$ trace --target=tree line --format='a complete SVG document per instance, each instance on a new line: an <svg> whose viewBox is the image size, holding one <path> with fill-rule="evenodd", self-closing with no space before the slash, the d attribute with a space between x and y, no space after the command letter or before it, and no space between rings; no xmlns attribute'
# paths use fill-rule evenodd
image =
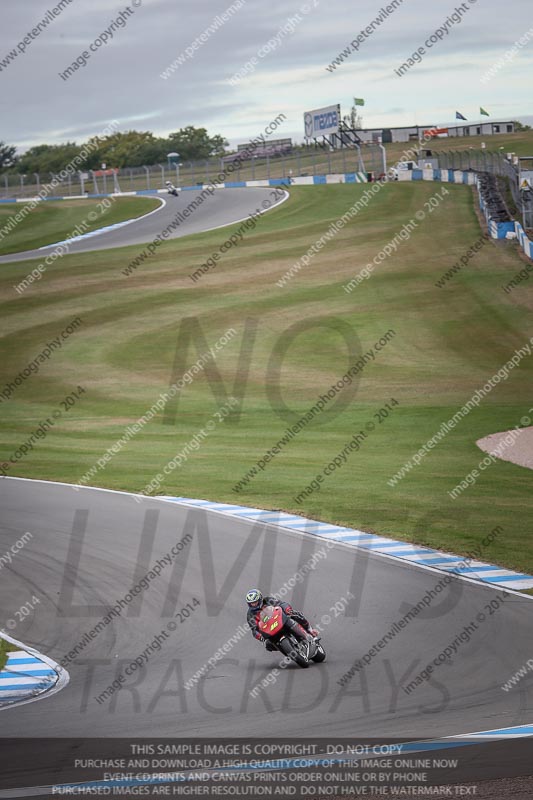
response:
<svg viewBox="0 0 533 800"><path fill-rule="evenodd" d="M16 171L23 174L42 173L57 173L73 160L85 144L96 142L97 146L88 156L84 165L84 170L99 169L104 162L108 168L136 167L167 163L167 154L177 152L181 161L194 161L224 155L229 144L222 135L209 136L207 129L188 126L170 134L167 138L153 136L151 132L130 131L126 132L118 132L100 139L94 137L86 143L67 142L55 145L43 144L35 146L19 155L16 147L0 141L0 170Z"/></svg>

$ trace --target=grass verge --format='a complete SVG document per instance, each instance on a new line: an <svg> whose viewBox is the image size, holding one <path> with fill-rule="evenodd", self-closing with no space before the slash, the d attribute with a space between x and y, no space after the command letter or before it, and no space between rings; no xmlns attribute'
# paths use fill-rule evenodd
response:
<svg viewBox="0 0 533 800"><path fill-rule="evenodd" d="M16 224L0 241L0 255L4 255L37 248L64 240L76 232L85 233L113 224L144 215L159 206L159 202L153 198L145 197L110 197L97 200L79 200L49 201L41 202ZM10 224L10 220L26 208L26 204L0 204L0 231Z"/></svg>
<svg viewBox="0 0 533 800"><path fill-rule="evenodd" d="M6 666L7 660L9 652L16 651L18 648L0 637L0 672Z"/></svg>
<svg viewBox="0 0 533 800"><path fill-rule="evenodd" d="M290 201L268 214L196 284L188 277L229 237L232 227L163 243L152 258L129 279L120 273L138 248L66 256L51 267L39 285L17 298L12 288L28 265L5 265L0 282L4 356L0 366L0 395L42 348L77 314L84 324L36 373L25 379L3 404L0 438L5 474L77 483L95 465L90 484L139 492L178 454L186 454L153 491L290 511L468 555L498 525L504 530L483 553L483 560L533 572L531 471L503 461L496 462L454 501L448 494L485 457L474 442L487 434L512 428L532 406L533 357L526 358L395 487L387 483L428 439L533 336L530 285L508 295L501 289L522 266L516 243L490 242L440 289L434 284L481 236L471 188L454 185L431 212L429 201L444 189L438 183L389 184L281 289L276 283L366 190L360 185L293 187ZM346 371L359 355L348 355L344 335L368 353L389 329L395 337L367 363L340 413L327 410L283 447L239 492L233 489L262 456L280 440L290 421L302 416ZM116 444L178 376L175 364L188 368L230 328L237 332L209 368L200 371L182 391L174 411L160 412L125 443ZM312 493L299 503L296 498L370 421L375 424L358 449ZM374 259L411 219L418 222L409 239L402 240L391 256L375 263L373 273L349 294L342 287ZM241 417L219 422L214 415L230 393L241 403ZM14 456L47 416L55 424L21 459ZM60 404L80 384L85 391L67 411ZM394 398L399 404L381 421L373 416ZM209 421L214 427L198 442Z"/></svg>

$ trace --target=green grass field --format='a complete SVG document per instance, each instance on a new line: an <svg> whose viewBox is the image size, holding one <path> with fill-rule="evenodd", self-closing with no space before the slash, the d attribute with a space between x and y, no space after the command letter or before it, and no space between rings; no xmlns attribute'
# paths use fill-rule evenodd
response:
<svg viewBox="0 0 533 800"><path fill-rule="evenodd" d="M8 254L36 248L62 241L74 232L78 226L82 225L81 232L89 232L105 226L143 215L160 205L154 198L144 197L129 197L117 198L111 197L106 199L50 201L40 203L0 240L0 255ZM0 204L0 231L13 216L22 212L26 205L22 203L14 204Z"/></svg>
<svg viewBox="0 0 533 800"><path fill-rule="evenodd" d="M223 388L243 401L239 421L217 422L199 448L163 480L157 492L281 509L466 554L499 524L504 531L482 555L485 560L533 572L531 471L502 461L484 471L478 482L453 501L447 493L485 457L474 442L483 435L512 428L532 406L533 358L525 358L424 460L393 488L386 482L533 334L531 319L532 291L528 283L507 295L501 288L524 265L515 243L489 243L442 289L434 284L481 235L472 188L448 185L449 194L372 274L349 295L342 289L443 186L435 183L390 184L281 289L275 283L367 188L360 185L293 187L290 200L267 216L195 284L189 277L231 233L232 227L165 243L129 278L120 272L139 251L138 247L65 257L49 268L44 278L19 297L12 288L31 268L31 263L2 266L0 287L3 327L0 393L76 315L83 323L45 363L2 402L0 437L5 474L76 483L171 384L179 334L197 325L210 347L231 327L237 333L216 357L215 395L203 371L182 392L173 423L161 413L128 442L89 482L93 485L139 492L207 425L223 401ZM280 408L281 400L293 410L293 419L306 412L352 365L338 328L356 334L366 352L391 328L396 335L364 370L354 396L340 415L325 412L293 439L239 494L231 489L282 436L288 424ZM399 403L334 474L300 504L294 499L392 397ZM59 410L62 415L24 458L7 461L45 419ZM276 378L276 352L287 343L291 326L301 322L311 325L292 341ZM180 338L179 358L190 367L200 354ZM67 412L60 402L80 385L85 391ZM325 320L330 328L311 323Z"/></svg>
<svg viewBox="0 0 533 800"><path fill-rule="evenodd" d="M486 150L492 152L513 152L520 156L533 156L533 130L511 134L501 133L502 134L459 137L446 137L434 139L424 146L438 153L444 151L463 151L471 149L479 151L483 142L486 146ZM399 159L406 145L401 143L386 144L387 159L392 163L394 159ZM416 141L407 146L417 145Z"/></svg>
<svg viewBox="0 0 533 800"><path fill-rule="evenodd" d="M7 661L8 653L19 649L0 637L0 671L3 669Z"/></svg>

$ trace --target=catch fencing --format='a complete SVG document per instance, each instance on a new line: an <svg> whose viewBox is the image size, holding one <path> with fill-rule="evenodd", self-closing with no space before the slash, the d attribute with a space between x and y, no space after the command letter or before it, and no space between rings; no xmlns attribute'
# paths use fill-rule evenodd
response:
<svg viewBox="0 0 533 800"><path fill-rule="evenodd" d="M278 155L258 154L244 162L231 173L230 181L243 181L307 177L336 173L371 172L377 177L383 173L383 156L378 147L371 145L360 151L356 148L344 148L337 150L313 146L296 149L289 153ZM121 192L153 191L164 188L166 179L178 186L193 186L210 182L227 169L228 163L224 158L212 158L206 160L185 162L170 166L161 164L148 166L125 167L118 170L116 181ZM88 171L68 176L54 191L55 196L78 196L86 193L95 194L112 193L116 187L114 177ZM15 199L38 196L40 190L55 177L54 173L25 175L6 172L0 175L0 199Z"/></svg>
<svg viewBox="0 0 533 800"><path fill-rule="evenodd" d="M291 152L278 155L258 153L231 172L231 181L239 182L270 179L309 178L326 175L354 173L372 173L374 179L378 179L386 170L383 151L378 145L366 144L359 147L347 147L336 150L315 146L296 148ZM165 181L169 180L178 186L194 186L209 183L222 173L227 173L229 161L222 157L196 161L188 161L172 166L162 164L120 168L116 177L89 170L68 176L54 190L54 196L65 197L88 194L109 194L117 189L123 192L151 192L165 188ZM533 229L533 192L521 191L519 166L502 153L481 149L471 149L440 151L434 149L432 159L438 159L438 168L461 171L488 172L507 179L514 204L518 210L524 230ZM18 199L34 197L57 176L52 173L26 175L5 171L0 176L0 200ZM395 162L391 159L391 167Z"/></svg>
<svg viewBox="0 0 533 800"><path fill-rule="evenodd" d="M465 150L438 152L439 168L444 169L471 170L478 172L487 172L498 176L507 179L514 203L522 219L522 224L525 229L533 228L533 193L526 193L520 189L520 172L518 165L501 153L488 151L483 149L478 150L471 149Z"/></svg>

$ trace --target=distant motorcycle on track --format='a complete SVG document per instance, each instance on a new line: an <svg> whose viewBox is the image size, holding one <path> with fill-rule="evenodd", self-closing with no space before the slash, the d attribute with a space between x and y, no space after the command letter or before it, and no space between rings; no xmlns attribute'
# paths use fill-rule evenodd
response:
<svg viewBox="0 0 533 800"><path fill-rule="evenodd" d="M293 619L279 606L266 606L262 611L258 624L258 628L263 637L270 641L276 648L302 668L307 668L312 660L318 664L326 659L326 653L320 642L320 637L310 637L301 625Z"/></svg>
<svg viewBox="0 0 533 800"><path fill-rule="evenodd" d="M180 193L181 189L178 188L173 185L170 181L166 181L165 186L166 184L167 192L170 194L176 197L178 197Z"/></svg>

